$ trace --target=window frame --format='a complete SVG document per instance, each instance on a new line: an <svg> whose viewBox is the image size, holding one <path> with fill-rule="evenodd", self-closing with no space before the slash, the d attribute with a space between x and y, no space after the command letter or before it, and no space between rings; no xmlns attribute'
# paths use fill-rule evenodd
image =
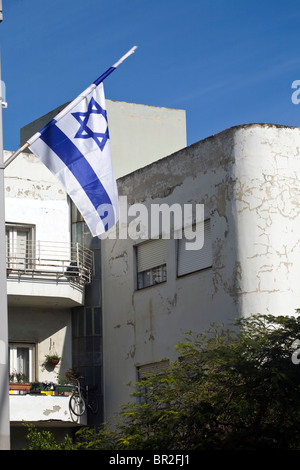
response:
<svg viewBox="0 0 300 470"><path fill-rule="evenodd" d="M136 365L136 374L137 382L139 383L138 388L139 394L137 398L139 404L146 404L147 400L146 398L148 389L146 385L147 380L152 374L158 375L170 366L170 360L167 358L159 361L154 361L154 362ZM165 408L165 406L163 405L160 407Z"/></svg>
<svg viewBox="0 0 300 470"><path fill-rule="evenodd" d="M8 347L9 351L9 372L10 376L16 373L26 373L18 367L18 349L28 349L28 379L26 383L30 382L34 382L36 378L36 343L24 341L9 341Z"/></svg>
<svg viewBox="0 0 300 470"><path fill-rule="evenodd" d="M166 239L160 238L150 239L139 244L135 245L134 250L135 258L134 256L135 264L135 289L138 291L147 288L159 285L163 283L167 282L167 266L166 251L167 253L166 244ZM164 247L160 249L163 256L160 260L154 261L150 264L143 262L145 269L141 269L141 264L139 258L139 251L148 246L153 245L158 242L163 242ZM147 276L148 276L149 283L147 281ZM155 258L155 252L154 254L154 260ZM162 258L163 262L161 263Z"/></svg>

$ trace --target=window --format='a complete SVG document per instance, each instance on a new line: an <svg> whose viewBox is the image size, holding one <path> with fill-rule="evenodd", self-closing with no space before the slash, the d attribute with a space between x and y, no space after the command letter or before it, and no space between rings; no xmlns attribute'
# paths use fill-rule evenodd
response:
<svg viewBox="0 0 300 470"><path fill-rule="evenodd" d="M150 391L146 383L147 378L154 374L158 375L164 371L169 365L169 359L165 359L158 362L154 362L143 365L137 367L137 378L140 383L139 392L140 392L139 399L140 404L148 402L146 397L148 392ZM160 406L164 408L164 405Z"/></svg>
<svg viewBox="0 0 300 470"><path fill-rule="evenodd" d="M32 226L20 224L6 224L6 238L7 260L7 266L11 268L19 269L23 270L32 267L33 257L34 257L33 240L34 227Z"/></svg>
<svg viewBox="0 0 300 470"><path fill-rule="evenodd" d="M167 281L166 262L166 240L162 239L155 239L142 243L136 247L137 263L137 288L140 289L161 283Z"/></svg>
<svg viewBox="0 0 300 470"><path fill-rule="evenodd" d="M154 374L158 374L168 367L169 365L169 360L167 359L163 359L163 360L156 362L145 364L137 367L138 381L140 381L146 378L150 375Z"/></svg>
<svg viewBox="0 0 300 470"><path fill-rule="evenodd" d="M9 366L10 382L31 382L35 380L35 345L26 343L9 343Z"/></svg>
<svg viewBox="0 0 300 470"><path fill-rule="evenodd" d="M186 242L189 243L189 241L184 238L178 240L178 252L177 275L179 276L205 269L212 266L212 256L211 241L210 220L208 219L204 221L204 244L202 248L197 250L186 250ZM193 226L193 231L196 231L196 226Z"/></svg>
<svg viewBox="0 0 300 470"><path fill-rule="evenodd" d="M89 247L91 242L91 234L82 216L73 202L69 198L71 206L71 215L72 229L71 227L72 241L74 243L78 243L84 247Z"/></svg>

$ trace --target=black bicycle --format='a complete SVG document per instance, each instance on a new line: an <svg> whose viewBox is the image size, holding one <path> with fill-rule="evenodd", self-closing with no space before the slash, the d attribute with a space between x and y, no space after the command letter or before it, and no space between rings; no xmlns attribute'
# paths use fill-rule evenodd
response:
<svg viewBox="0 0 300 470"><path fill-rule="evenodd" d="M92 386L86 385L84 389L80 384L80 380L84 377L79 377L75 382L73 391L69 401L69 405L71 412L77 416L82 416L86 411L88 407L92 413L95 414L98 412L99 405L97 396L96 394L97 386Z"/></svg>

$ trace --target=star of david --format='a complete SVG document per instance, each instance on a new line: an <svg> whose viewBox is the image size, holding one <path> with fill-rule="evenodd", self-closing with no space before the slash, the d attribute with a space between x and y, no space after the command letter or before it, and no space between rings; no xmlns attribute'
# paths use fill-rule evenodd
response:
<svg viewBox="0 0 300 470"><path fill-rule="evenodd" d="M80 126L74 138L78 138L85 139L92 138L96 143L99 147L102 152L109 137L108 128L107 114L105 110L97 103L93 97L92 97L89 103L88 108L86 112L78 112L72 113L75 119L79 122ZM106 128L105 132L97 132L90 127L88 122L92 114L98 115L102 115L104 119L104 123ZM103 125L103 123L100 124Z"/></svg>

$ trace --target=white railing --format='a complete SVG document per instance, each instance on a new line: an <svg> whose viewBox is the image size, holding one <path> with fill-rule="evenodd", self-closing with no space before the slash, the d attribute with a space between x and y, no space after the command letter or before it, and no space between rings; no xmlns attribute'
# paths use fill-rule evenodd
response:
<svg viewBox="0 0 300 470"><path fill-rule="evenodd" d="M39 276L47 276L66 277L76 282L83 283L87 283L91 282L93 267L93 252L77 243L51 242L40 241L32 242L24 242L18 240L13 244L8 244L7 249L7 256L6 260L7 274L11 274Z"/></svg>

